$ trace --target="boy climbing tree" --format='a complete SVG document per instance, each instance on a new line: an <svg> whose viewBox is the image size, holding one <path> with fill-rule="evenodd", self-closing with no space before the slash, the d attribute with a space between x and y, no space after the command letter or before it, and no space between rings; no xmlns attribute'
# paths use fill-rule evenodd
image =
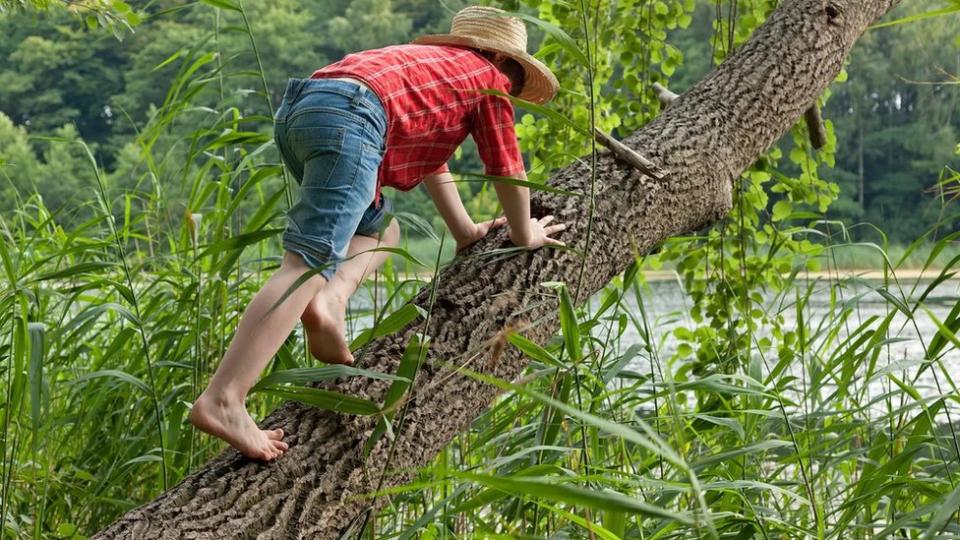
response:
<svg viewBox="0 0 960 540"><path fill-rule="evenodd" d="M250 458L272 461L288 449L281 430L260 430L245 409L246 394L299 320L303 323L311 354L323 362L346 364L354 362L343 333L347 301L364 279L384 262L388 254L373 248L398 245L399 225L390 217L391 204L380 194L383 185L405 192L423 182L460 249L480 239L492 228L508 224L511 242L531 249L563 243L552 236L564 230L566 225L552 223L553 217L531 218L528 188L504 183L494 186L506 216L477 224L467 214L445 162L469 134L474 138L487 175L526 179L514 129L514 109L509 99L481 91L492 89L539 104L551 100L559 85L548 68L526 52L527 38L523 23L491 7L467 7L455 15L450 34L422 36L413 43L359 52L314 72L310 79L291 79L275 118L275 139L283 160L300 184L300 199L289 211L281 266L267 281L248 306L231 343L208 387L196 401L188 417L197 428L223 439ZM275 305L306 271L314 273L279 304Z"/></svg>

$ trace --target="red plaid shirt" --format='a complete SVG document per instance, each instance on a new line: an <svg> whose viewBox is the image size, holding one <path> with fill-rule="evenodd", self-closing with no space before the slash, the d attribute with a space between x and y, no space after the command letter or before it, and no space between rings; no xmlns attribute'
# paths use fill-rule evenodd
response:
<svg viewBox="0 0 960 540"><path fill-rule="evenodd" d="M448 171L446 163L468 134L473 136L487 175L506 176L524 172L524 167L514 128L514 110L509 100L503 97L479 93L478 89L495 89L508 94L510 87L509 79L490 62L472 49L450 46L422 45L397 45L352 54L313 73L312 78L349 77L363 81L378 95L386 110L387 122L386 151L379 170L375 201L379 201L380 186L385 185L403 191L411 190L428 174Z"/></svg>

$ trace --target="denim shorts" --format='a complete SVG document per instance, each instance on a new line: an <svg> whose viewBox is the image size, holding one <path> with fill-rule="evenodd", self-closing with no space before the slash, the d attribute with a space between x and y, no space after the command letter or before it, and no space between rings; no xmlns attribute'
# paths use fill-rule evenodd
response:
<svg viewBox="0 0 960 540"><path fill-rule="evenodd" d="M289 79L281 107L276 111L274 137L282 159L299 183L299 199L287 212L287 225L282 238L284 249L301 255L308 267L320 269L319 273L329 281L346 255L350 240L355 234L377 236L392 208L387 199L381 197L383 203L375 205L374 198L378 171L385 149L386 113L378 97L364 86L348 81L328 79Z"/></svg>

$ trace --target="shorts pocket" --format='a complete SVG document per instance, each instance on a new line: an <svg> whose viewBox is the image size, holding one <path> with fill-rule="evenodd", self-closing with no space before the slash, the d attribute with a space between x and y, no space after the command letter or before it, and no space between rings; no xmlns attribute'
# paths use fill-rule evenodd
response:
<svg viewBox="0 0 960 540"><path fill-rule="evenodd" d="M317 189L352 185L356 176L356 164L354 159L350 159L351 150L346 146L346 128L340 127L313 126L288 128L287 133L288 146L293 157L303 165L303 178L301 184L302 189Z"/></svg>

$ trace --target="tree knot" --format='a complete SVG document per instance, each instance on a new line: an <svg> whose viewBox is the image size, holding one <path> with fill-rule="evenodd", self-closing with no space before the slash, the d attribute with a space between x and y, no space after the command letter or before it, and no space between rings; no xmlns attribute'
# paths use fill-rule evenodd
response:
<svg viewBox="0 0 960 540"><path fill-rule="evenodd" d="M843 10L837 3L831 1L826 4L824 11L826 15L828 24L838 26L842 23Z"/></svg>

